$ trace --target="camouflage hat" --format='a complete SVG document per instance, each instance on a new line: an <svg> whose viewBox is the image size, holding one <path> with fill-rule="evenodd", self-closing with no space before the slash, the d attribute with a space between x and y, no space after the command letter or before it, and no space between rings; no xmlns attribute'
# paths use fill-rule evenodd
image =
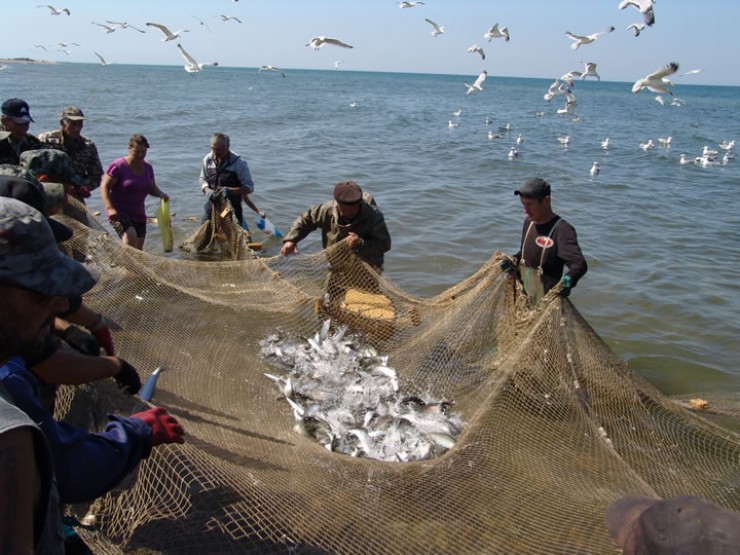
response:
<svg viewBox="0 0 740 555"><path fill-rule="evenodd" d="M43 174L52 175L65 182L77 186L81 186L85 185L85 181L75 172L72 161L66 152L54 149L40 149L38 150L31 150L21 153L21 166L27 169L35 175Z"/></svg>
<svg viewBox="0 0 740 555"><path fill-rule="evenodd" d="M61 115L61 119L67 119L75 121L79 121L84 120L84 114L81 109L77 106L68 106L63 109Z"/></svg>
<svg viewBox="0 0 740 555"><path fill-rule="evenodd" d="M19 177L0 175L0 196L19 200L34 208L46 216L45 209L45 190L39 182L35 184ZM47 221L51 228L57 242L62 242L71 238L73 234L71 229L62 223L47 217Z"/></svg>
<svg viewBox="0 0 740 555"><path fill-rule="evenodd" d="M62 253L58 248L51 230L43 215L35 209L16 199L0 197L0 279L12 282L29 289L46 295L63 296L81 295L91 289L99 277L93 274L82 264Z"/></svg>
<svg viewBox="0 0 740 555"><path fill-rule="evenodd" d="M41 188L45 191L44 202L44 213L48 213L53 208L63 202L64 198L64 188L62 184L54 183L40 183L33 174L23 167L11 164L0 164L0 176L18 177L32 184Z"/></svg>

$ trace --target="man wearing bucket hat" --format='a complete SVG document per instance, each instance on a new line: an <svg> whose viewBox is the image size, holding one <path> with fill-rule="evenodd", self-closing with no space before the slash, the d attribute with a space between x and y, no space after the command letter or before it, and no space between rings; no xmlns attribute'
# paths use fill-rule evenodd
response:
<svg viewBox="0 0 740 555"><path fill-rule="evenodd" d="M41 133L38 137L44 146L49 148L63 151L70 157L75 172L83 180L83 185L89 192L99 187L103 173L103 169L96 145L92 140L81 135L85 117L83 112L78 106L67 106L62 110L60 120L60 129Z"/></svg>
<svg viewBox="0 0 740 555"><path fill-rule="evenodd" d="M97 277L82 264L62 253L58 248L49 224L40 212L16 199L0 198L0 309L4 317L0 320L0 381L14 404L39 425L50 445L61 503L73 503L90 501L112 489L151 452L152 447L165 443L184 443L184 430L177 420L161 408L154 408L126 417L111 414L103 432L95 433L56 421L40 400L40 381L26 366L25 357L32 357L44 342L55 316L68 308L68 297L85 293L95 285Z"/></svg>
<svg viewBox="0 0 740 555"><path fill-rule="evenodd" d="M2 128L0 132L0 164L20 164L20 153L29 150L43 148L42 143L34 136L28 133L29 127L33 121L28 103L21 99L11 98L2 103L0 121Z"/></svg>
<svg viewBox="0 0 740 555"><path fill-rule="evenodd" d="M617 500L608 507L605 515L608 531L625 555L740 555L740 513L728 510L710 501L695 496L680 496L662 500L643 497L627 497Z"/></svg>
<svg viewBox="0 0 740 555"><path fill-rule="evenodd" d="M541 178L530 178L513 193L519 197L526 216L523 227L520 251L512 257L505 257L501 263L501 269L508 271L517 271L525 292L532 303L536 303L552 288L560 282L563 296L568 296L579 280L587 272L587 264L577 240L576 232L572 225L553 212L551 205L551 185ZM565 266L568 272L563 276ZM499 252L494 254L503 255Z"/></svg>
<svg viewBox="0 0 740 555"><path fill-rule="evenodd" d="M65 192L72 195L81 200L91 196L85 180L78 175L71 159L67 153L60 150L50 149L37 149L23 152L20 156L20 165L27 170L40 181L44 182L61 183L64 187Z"/></svg>
<svg viewBox="0 0 740 555"><path fill-rule="evenodd" d="M344 181L336 184L334 188L334 199L308 209L296 219L288 233L284 236L281 251L282 256L298 252L297 243L314 230L322 229L322 246L326 248L342 241L346 241L348 247L364 260L379 269L383 269L384 253L391 249L391 238L382 213L370 195L364 192L355 181Z"/></svg>

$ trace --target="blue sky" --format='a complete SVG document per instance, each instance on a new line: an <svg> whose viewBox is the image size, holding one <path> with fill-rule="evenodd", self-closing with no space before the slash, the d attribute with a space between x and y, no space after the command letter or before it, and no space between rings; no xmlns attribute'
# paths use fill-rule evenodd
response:
<svg viewBox="0 0 740 555"><path fill-rule="evenodd" d="M681 66L675 81L687 84L740 85L740 60L733 37L740 19L740 0L660 0L655 4L656 24L635 37L626 26L643 18L634 8L618 10L619 0L425 0L425 5L403 10L392 0L54 0L54 7L70 9L71 15L54 16L36 0L0 0L5 21L0 49L0 57L26 57L62 62L98 62L93 52L99 52L109 62L119 64L183 65L175 41L163 43L161 32L144 25L149 21L167 25L172 30L188 29L179 42L200 62L218 61L221 66L258 67L264 64L289 69L332 69L336 60L343 60L340 69L351 70L476 75L485 68L491 76L556 78L570 70L581 69L581 61L596 61L602 80L631 82L674 60ZM565 31L586 36L611 26L617 30L573 51ZM338 38L354 46L351 50L326 45L318 52L304 45L313 37L321 35ZM110 34L90 22L124 21L148 31L144 34L122 28ZM509 27L511 41L487 41L482 35L495 23ZM445 34L433 38L426 17L446 27ZM486 51L486 60L465 51L475 43ZM59 51L58 42L78 42L69 55ZM237 16L242 22L220 20L220 14ZM702 69L701 74L679 75L693 69ZM47 52L33 45L46 45Z"/></svg>

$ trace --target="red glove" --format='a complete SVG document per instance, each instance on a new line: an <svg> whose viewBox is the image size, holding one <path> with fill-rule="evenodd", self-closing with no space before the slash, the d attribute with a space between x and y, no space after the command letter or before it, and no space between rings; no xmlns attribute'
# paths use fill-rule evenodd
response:
<svg viewBox="0 0 740 555"><path fill-rule="evenodd" d="M90 190L85 186L77 186L76 191L77 195L81 198L89 198L91 195Z"/></svg>
<svg viewBox="0 0 740 555"><path fill-rule="evenodd" d="M143 421L151 427L152 434L151 439L152 446L168 443L176 443L180 444L184 443L184 430L174 417L169 414L166 409L160 407L156 407L151 409L130 415L133 418L137 418Z"/></svg>
<svg viewBox="0 0 740 555"><path fill-rule="evenodd" d="M93 336L97 339L99 344L106 352L110 356L115 356L115 350L110 330L107 325L107 321L101 314L98 323L89 328L88 328Z"/></svg>

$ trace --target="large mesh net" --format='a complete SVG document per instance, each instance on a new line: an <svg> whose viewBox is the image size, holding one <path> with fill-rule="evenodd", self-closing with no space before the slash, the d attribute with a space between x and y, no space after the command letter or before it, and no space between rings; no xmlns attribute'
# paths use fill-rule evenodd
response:
<svg viewBox="0 0 740 555"><path fill-rule="evenodd" d="M76 229L69 253L101 271L102 277L85 301L121 326L114 336L121 355L146 373L163 367L153 401L173 413L188 431L185 445L158 447L122 485L94 503L69 508L87 526L77 529L95 552L178 553L612 553L616 550L602 519L607 505L623 495L669 496L689 494L702 496L731 509L740 510L740 425L736 402L697 404L665 397L614 354L568 300L550 293L534 308L528 307L517 286L492 258L468 279L430 299L410 296L340 246L313 255L209 261L162 258L124 247L87 215L87 226L65 218ZM405 395L450 400L464 425L453 446L426 460L389 462L334 452L294 429L296 416L265 374L278 371L262 354L260 344L276 332L312 338L329 319L334 332L345 324L388 360ZM60 413L84 425L99 426L107 411L132 411L143 403L118 392L112 381L68 390Z"/></svg>

